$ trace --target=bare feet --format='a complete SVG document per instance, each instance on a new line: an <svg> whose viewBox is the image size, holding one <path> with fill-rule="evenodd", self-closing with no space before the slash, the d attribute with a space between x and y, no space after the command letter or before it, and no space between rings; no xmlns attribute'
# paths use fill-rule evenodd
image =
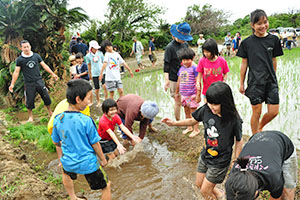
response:
<svg viewBox="0 0 300 200"><path fill-rule="evenodd" d="M199 134L201 132L199 131L194 131L188 136L191 138Z"/></svg>
<svg viewBox="0 0 300 200"><path fill-rule="evenodd" d="M29 117L27 121L28 122L33 122L34 121L32 117Z"/></svg>
<svg viewBox="0 0 300 200"><path fill-rule="evenodd" d="M101 105L101 103L99 101L96 106L96 107L100 107Z"/></svg>
<svg viewBox="0 0 300 200"><path fill-rule="evenodd" d="M182 134L184 134L184 135L194 130L193 129L192 127L189 127L183 131Z"/></svg>

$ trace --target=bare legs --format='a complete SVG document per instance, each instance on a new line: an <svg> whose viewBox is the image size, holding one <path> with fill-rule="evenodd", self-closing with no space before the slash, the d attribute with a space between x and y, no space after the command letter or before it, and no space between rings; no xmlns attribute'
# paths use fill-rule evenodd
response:
<svg viewBox="0 0 300 200"><path fill-rule="evenodd" d="M258 104L256 105L252 105L252 111L251 122L251 126L252 134L255 134L262 131L264 126L275 118L278 114L279 110L279 106L278 104L274 105L270 104L267 105L267 111L263 116L261 120L260 119L262 108L262 104Z"/></svg>
<svg viewBox="0 0 300 200"><path fill-rule="evenodd" d="M193 131L189 136L189 137L193 137L199 134L200 132L199 127L199 123L197 123L193 126L195 127L190 126L186 127L188 128L186 129L181 133L186 134L189 132ZM191 118L192 118L191 113L195 111L198 108L191 108L187 106L185 106L184 109L186 117L186 119Z"/></svg>
<svg viewBox="0 0 300 200"><path fill-rule="evenodd" d="M216 184L212 183L205 178L205 173L201 173L197 172L196 177L196 181L195 183L198 188L199 188L202 195L205 199L206 200L217 200L219 197L220 199L223 197L223 193L217 188L216 187L215 188Z"/></svg>
<svg viewBox="0 0 300 200"><path fill-rule="evenodd" d="M33 114L32 110L28 109L28 118L27 122L33 122ZM51 117L52 113L52 111L50 105L47 105L46 108L47 108L49 117Z"/></svg>

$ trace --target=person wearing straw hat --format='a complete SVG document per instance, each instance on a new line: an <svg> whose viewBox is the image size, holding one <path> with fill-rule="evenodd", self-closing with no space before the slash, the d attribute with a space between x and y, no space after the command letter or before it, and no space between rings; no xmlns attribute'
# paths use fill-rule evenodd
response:
<svg viewBox="0 0 300 200"><path fill-rule="evenodd" d="M167 46L165 50L164 59L164 71L165 83L164 88L166 92L169 88L170 90L171 97L174 98L175 102L174 112L176 120L180 120L180 112L181 104L180 95L175 93L177 85L178 75L178 71L180 67L181 62L178 57L177 54L178 51L183 48L188 48L187 40L188 41L194 40L193 39L193 38L190 34L191 30L190 25L185 22L178 25L174 24L171 27L170 32L173 38L173 39Z"/></svg>
<svg viewBox="0 0 300 200"><path fill-rule="evenodd" d="M204 44L205 40L203 36L203 34L199 34L199 39L197 41L198 49L198 53L197 51L198 55L199 60L202 56L202 45Z"/></svg>

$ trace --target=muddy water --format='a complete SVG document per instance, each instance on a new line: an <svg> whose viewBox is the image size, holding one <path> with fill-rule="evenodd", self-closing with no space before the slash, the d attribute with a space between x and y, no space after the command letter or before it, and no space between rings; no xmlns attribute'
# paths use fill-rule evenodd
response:
<svg viewBox="0 0 300 200"><path fill-rule="evenodd" d="M270 123L263 130L280 130L291 137L298 149L300 149L300 105L300 69L299 71L300 63L300 58L294 58L291 60L282 56L277 61L277 75L279 83L280 105L279 115ZM132 93L138 94L147 100L156 101L160 108L159 117L170 117L174 119L173 110L174 102L170 95L163 90L164 82L164 78L162 70L151 73L143 74L136 76L132 79L128 78L123 80L125 94ZM239 64L230 60L229 59L228 64L231 70L228 75L228 79L227 83L231 86L237 108L244 121L243 126L243 130L244 134L251 135L250 120L252 111L250 103L247 97L240 94L239 91L239 82L240 78ZM262 113L265 113L267 106L264 104ZM184 113L182 108L181 118L184 118Z"/></svg>
<svg viewBox="0 0 300 200"><path fill-rule="evenodd" d="M177 199L175 200L185 199L194 200L199 199L199 193L192 184L195 179L196 164L191 165L175 158L165 145L160 145L154 141L149 141L146 137L142 143L138 145L135 149L126 153L113 162L113 167L105 167L105 170L112 184L112 195L113 199L124 200L157 199L163 200L168 199ZM84 196L91 200L96 199L100 197L100 193L96 192L90 191L88 186L83 176L80 176L78 180L74 182L76 191L86 190Z"/></svg>

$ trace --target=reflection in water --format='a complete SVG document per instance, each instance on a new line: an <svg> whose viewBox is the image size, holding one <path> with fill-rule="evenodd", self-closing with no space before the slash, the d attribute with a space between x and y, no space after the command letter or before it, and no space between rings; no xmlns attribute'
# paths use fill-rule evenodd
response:
<svg viewBox="0 0 300 200"><path fill-rule="evenodd" d="M294 142L298 149L300 148L300 119L299 115L300 99L300 72L299 68L300 64L300 58L293 58L292 62L288 58L280 57L277 61L277 76L279 84L280 102L280 106L279 115L264 128L264 130L278 130L283 132L289 136ZM164 80L163 69L152 73L141 74L132 79L123 79L124 89L125 94L131 93L138 94L146 100L156 101L160 108L159 117L170 117L174 119L173 110L174 102L170 95L164 91ZM234 64L229 59L228 63L229 67L235 67L231 70L228 75L227 83L231 86L237 108L244 122L243 125L243 130L244 134L251 135L250 120L252 112L250 103L247 97L240 94L239 89L240 74L239 67ZM262 114L266 112L268 106L264 105L263 106ZM182 108L181 118L184 118L184 113Z"/></svg>

